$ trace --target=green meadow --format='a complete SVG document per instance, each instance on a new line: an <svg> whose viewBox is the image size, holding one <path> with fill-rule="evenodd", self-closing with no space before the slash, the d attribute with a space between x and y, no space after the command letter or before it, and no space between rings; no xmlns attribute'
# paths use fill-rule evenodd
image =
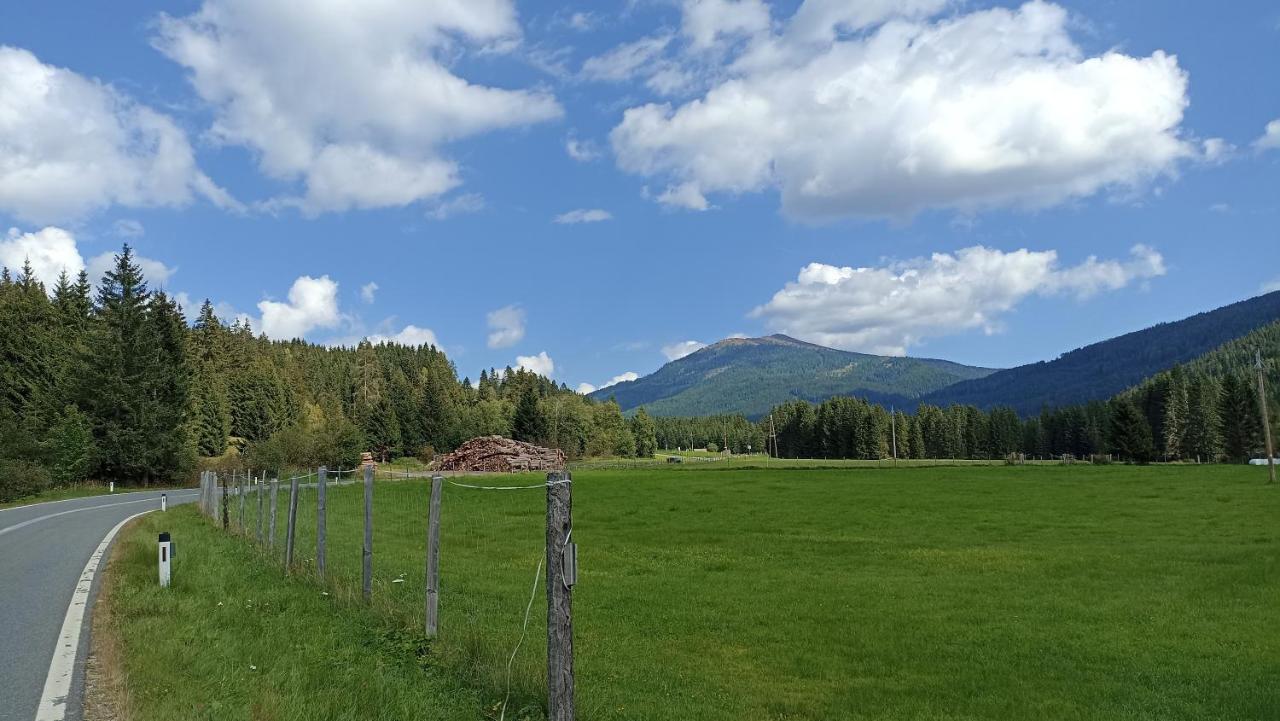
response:
<svg viewBox="0 0 1280 721"><path fill-rule="evenodd" d="M579 719L1280 719L1280 487L1266 485L1265 469L1233 466L1021 466L902 468L735 468L706 466L576 471L573 490L574 532L581 572L573 594ZM282 492L275 551L256 544L256 495L246 499L246 538L227 537L188 507L146 517L123 539L110 580L112 613L122 642L134 719L499 718L508 689L507 662L518 642L545 539L544 490L485 491L446 484L442 504L441 631L434 641L422 637L427 480L404 480L376 483L373 602L359 596L363 490L359 485L328 488L328 577L315 577L315 490L300 496L294 573L287 580L279 568L287 493ZM539 579L526 636L514 658L505 718L539 718L545 698L545 591ZM173 589L154 589L154 537L169 529L179 546ZM460 478L484 485L538 484L540 475Z"/></svg>

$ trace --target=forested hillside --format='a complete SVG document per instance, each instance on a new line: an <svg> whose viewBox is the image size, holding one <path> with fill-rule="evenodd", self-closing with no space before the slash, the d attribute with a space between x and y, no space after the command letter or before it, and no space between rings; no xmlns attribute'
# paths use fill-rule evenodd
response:
<svg viewBox="0 0 1280 721"><path fill-rule="evenodd" d="M653 424L647 415L625 420L616 403L591 401L545 378L520 370L485 371L476 382L458 379L454 366L439 348L360 343L356 348L325 347L301 341L271 341L239 322L223 323L207 300L190 326L171 296L150 290L127 245L95 290L85 273L74 279L63 276L48 290L29 269L0 271L0 501L55 485L95 479L134 484L185 481L200 464L229 463L263 468L321 464L351 468L365 449L385 458L401 455L428 457L478 435L499 434L561 448L570 456L652 454L655 445Z"/></svg>
<svg viewBox="0 0 1280 721"><path fill-rule="evenodd" d="M1223 345L1183 366L1177 366L1107 400L1040 410L1038 414L1022 417L1010 406L999 406L986 411L974 405L953 404L943 407L922 402L911 413L894 412L861 398L835 397L816 404L801 400L778 404L756 425L739 416L656 419L658 442L667 447L725 445L739 453L764 447L783 457L886 459L897 458L996 459L1015 454L1044 458L1067 456L1078 458L1109 456L1123 460L1143 462L1154 460L1214 462L1238 462L1265 454L1253 356L1260 351L1267 374L1269 406L1273 428L1280 424L1280 322L1275 322Z"/></svg>
<svg viewBox="0 0 1280 721"><path fill-rule="evenodd" d="M989 369L969 367L943 360L878 356L837 350L804 342L782 335L727 339L670 362L649 376L605 388L593 394L597 399L615 398L625 412L641 406L654 416L689 416L734 413L755 419L761 417L775 404L794 399L817 401L840 395L854 395L887 405L914 404L914 398L964 379L978 378L993 372Z"/></svg>
<svg viewBox="0 0 1280 721"><path fill-rule="evenodd" d="M963 381L926 395L922 400L936 405L970 404L985 408L1008 405L1023 415L1038 413L1042 407L1059 407L1109 398L1155 374L1196 358L1259 327L1280 319L1280 290L1174 322L1161 324L1074 350L1052 361L1035 363L997 372L980 379Z"/></svg>

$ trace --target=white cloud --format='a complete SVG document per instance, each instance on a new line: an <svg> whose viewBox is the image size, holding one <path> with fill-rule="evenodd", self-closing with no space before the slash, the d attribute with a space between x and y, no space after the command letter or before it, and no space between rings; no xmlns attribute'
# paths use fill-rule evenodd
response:
<svg viewBox="0 0 1280 721"><path fill-rule="evenodd" d="M516 361L516 367L521 368L545 377L550 378L554 375L555 365L553 360L544 350L536 355L532 356L517 356Z"/></svg>
<svg viewBox="0 0 1280 721"><path fill-rule="evenodd" d="M595 24L595 18L593 14L589 12L575 12L569 18L568 25L575 30L580 31L587 31Z"/></svg>
<svg viewBox="0 0 1280 721"><path fill-rule="evenodd" d="M1258 150L1280 149L1280 119L1276 119L1268 123L1265 128L1264 134L1255 141L1254 145Z"/></svg>
<svg viewBox="0 0 1280 721"><path fill-rule="evenodd" d="M603 54L589 58L582 64L581 75L588 80L610 82L623 82L651 69L654 62L658 60L672 40L670 35L658 35L644 38L620 45Z"/></svg>
<svg viewBox="0 0 1280 721"><path fill-rule="evenodd" d="M579 384L577 388L578 393L585 395L589 394L597 390L603 390L619 383L637 380L639 376L636 372L628 371L613 377L608 381L598 387L592 384L584 382Z"/></svg>
<svg viewBox="0 0 1280 721"><path fill-rule="evenodd" d="M768 29L770 25L769 8L760 0L685 0L682 9L682 31L695 49L706 49L715 45L722 37L751 36Z"/></svg>
<svg viewBox="0 0 1280 721"><path fill-rule="evenodd" d="M375 282L372 281L363 285L360 290L362 300L367 304L371 304L375 302L376 297L376 293L379 289L379 285Z"/></svg>
<svg viewBox="0 0 1280 721"><path fill-rule="evenodd" d="M432 330L411 325L407 325L404 329L393 335L374 334L366 337L372 344L387 343L397 344L412 347L425 346L438 346L439 344L436 336Z"/></svg>
<svg viewBox="0 0 1280 721"><path fill-rule="evenodd" d="M1276 277L1276 278L1262 285L1260 289L1263 294L1280 291L1280 277Z"/></svg>
<svg viewBox="0 0 1280 721"><path fill-rule="evenodd" d="M999 330L999 318L1029 296L1070 295L1083 299L1104 291L1118 289L1136 281L1165 275L1163 256L1149 246L1135 245L1128 261L1100 260L1092 256L1076 266L1060 267L1056 251L1019 250L1008 252L977 246L879 267L839 267L812 262L767 303L753 310L751 316L764 318L771 328L808 341L839 348L899 356L923 339L979 328L991 334Z"/></svg>
<svg viewBox="0 0 1280 721"><path fill-rule="evenodd" d="M466 193L435 203L426 213L427 217L433 220L445 220L453 216L475 213L485 208L485 199L480 193Z"/></svg>
<svg viewBox="0 0 1280 721"><path fill-rule="evenodd" d="M699 189L697 183L688 182L669 187L657 197L658 202L664 205L698 211L706 211L712 207Z"/></svg>
<svg viewBox="0 0 1280 721"><path fill-rule="evenodd" d="M694 340L687 340L663 346L660 350L669 361L677 360L705 347L707 344Z"/></svg>
<svg viewBox="0 0 1280 721"><path fill-rule="evenodd" d="M600 157L600 152L597 146L592 142L588 140L580 140L573 136L567 138L565 146L567 154L573 159L579 162L590 162Z"/></svg>
<svg viewBox="0 0 1280 721"><path fill-rule="evenodd" d="M338 284L325 275L318 278L303 276L297 278L289 290L287 302L265 300L258 303L261 319L257 327L270 338L284 340L303 337L315 328L333 328L342 320L337 301Z"/></svg>
<svg viewBox="0 0 1280 721"><path fill-rule="evenodd" d="M168 266L161 261L139 255L135 252L132 260L140 269L150 289L163 289L177 269ZM91 282L97 284L106 272L114 268L116 251L107 251L91 258L87 263L86 269Z"/></svg>
<svg viewBox="0 0 1280 721"><path fill-rule="evenodd" d="M35 277L45 284L46 290L50 290L60 273L64 271L73 278L86 267L78 250L76 240L72 233L61 228L50 226L34 232L23 233L15 228L9 228L6 238L0 239L0 266L8 268L15 276L28 260Z"/></svg>
<svg viewBox="0 0 1280 721"><path fill-rule="evenodd" d="M134 219L119 219L112 224L112 234L118 237L127 238L135 238L145 236L145 228L141 222Z"/></svg>
<svg viewBox="0 0 1280 721"><path fill-rule="evenodd" d="M1113 51L1090 57L1072 40L1068 13L1056 4L1033 0L1014 10L997 8L927 19L946 4L939 0L852 3L808 1L776 30L761 31L704 76L714 79L705 95L682 105L648 104L628 109L609 137L621 169L667 182L670 187L659 199L701 209L708 193L749 193L777 189L786 213L806 220L848 216L905 218L927 207L972 211L998 206L1041 207L1115 188L1132 191L1177 172L1178 161L1225 149L1216 142L1202 148L1182 137L1180 126L1188 103L1186 75L1173 56L1158 51L1144 58ZM663 44L649 38L648 53L621 54L605 76L624 78L663 64ZM688 32L703 38L707 32L691 26Z"/></svg>
<svg viewBox="0 0 1280 721"><path fill-rule="evenodd" d="M0 45L0 211L34 222L68 221L113 204L131 207L182 206L197 196L204 196L219 206L236 207L236 202L199 171L186 134L167 116L132 101L112 87L63 68L45 64L27 50Z"/></svg>
<svg viewBox="0 0 1280 721"><path fill-rule="evenodd" d="M591 223L605 221L612 219L612 215L608 211L601 209L576 209L558 215L553 219L555 223L564 224L570 224Z"/></svg>
<svg viewBox="0 0 1280 721"><path fill-rule="evenodd" d="M506 348L514 345L524 338L525 332L526 314L525 310L516 305L509 305L487 313L487 323L490 330L487 341L488 348L493 349Z"/></svg>
<svg viewBox="0 0 1280 721"><path fill-rule="evenodd" d="M250 148L265 174L284 181L302 181L303 197L277 201L276 205L296 205L307 213L403 205L437 196L460 184L457 164L441 155L441 145L491 130L522 126L559 117L562 109L551 95L543 90L506 89L473 84L453 73L448 64L465 50L499 53L515 48L521 35L511 0L386 0L374 3L297 3L290 0L206 0L195 14L180 18L162 15L154 42L159 50L188 69L195 91L216 110L210 135L220 142Z"/></svg>

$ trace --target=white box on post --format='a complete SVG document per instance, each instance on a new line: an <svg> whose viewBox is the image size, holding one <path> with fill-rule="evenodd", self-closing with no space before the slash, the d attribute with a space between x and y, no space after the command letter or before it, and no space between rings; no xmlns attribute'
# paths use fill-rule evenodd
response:
<svg viewBox="0 0 1280 721"><path fill-rule="evenodd" d="M158 550L159 572L159 581L162 588L170 587L172 550L170 534L166 531L159 534Z"/></svg>

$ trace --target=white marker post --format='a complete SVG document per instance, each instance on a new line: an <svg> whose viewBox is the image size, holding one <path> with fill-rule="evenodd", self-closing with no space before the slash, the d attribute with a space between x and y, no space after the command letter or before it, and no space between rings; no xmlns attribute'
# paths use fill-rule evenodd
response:
<svg viewBox="0 0 1280 721"><path fill-rule="evenodd" d="M171 569L171 541L169 532L163 532L159 534L158 550L159 570L159 580L161 588L166 588L170 586Z"/></svg>
<svg viewBox="0 0 1280 721"><path fill-rule="evenodd" d="M114 481L110 481L112 482L109 482L109 493L113 494L114 492Z"/></svg>
<svg viewBox="0 0 1280 721"><path fill-rule="evenodd" d="M162 493L160 499L160 510L163 512L167 511L167 495Z"/></svg>

